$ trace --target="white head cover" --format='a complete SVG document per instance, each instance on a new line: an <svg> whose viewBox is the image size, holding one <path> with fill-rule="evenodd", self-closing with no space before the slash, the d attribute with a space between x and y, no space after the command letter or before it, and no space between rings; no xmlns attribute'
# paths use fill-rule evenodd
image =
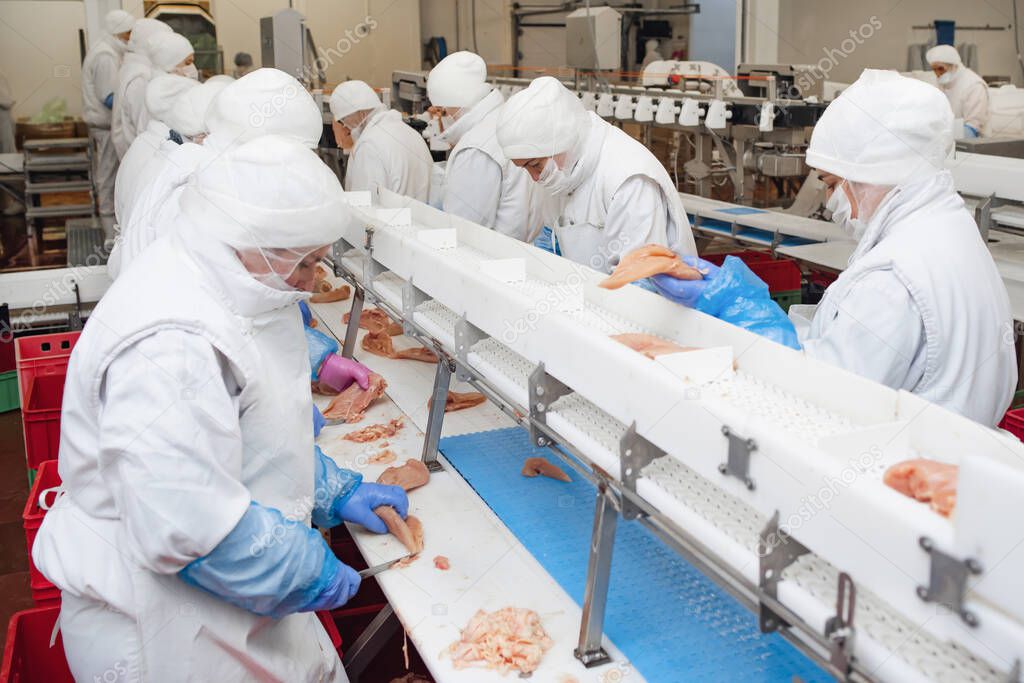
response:
<svg viewBox="0 0 1024 683"><path fill-rule="evenodd" d="M309 149L317 145L322 134L323 122L320 110L310 95L296 79L282 71L271 68L262 68L249 73L230 84L217 95L207 111L205 129L211 133L235 145L265 135L281 135L295 139Z"/></svg>
<svg viewBox="0 0 1024 683"><path fill-rule="evenodd" d="M894 186L925 178L942 170L945 160L953 147L953 114L946 96L934 86L888 71L868 69L828 107L815 127L806 155L808 166L852 181L877 185Z"/></svg>
<svg viewBox="0 0 1024 683"><path fill-rule="evenodd" d="M173 74L164 74L152 79L146 86L145 102L151 117L166 124L171 128L177 130L176 126L171 123L171 112L179 100L187 93L200 87L196 80Z"/></svg>
<svg viewBox="0 0 1024 683"><path fill-rule="evenodd" d="M158 20L142 18L135 21L132 28L132 33L128 43L128 49L132 52L148 58L148 43L155 35L173 32L169 25Z"/></svg>
<svg viewBox="0 0 1024 683"><path fill-rule="evenodd" d="M165 72L171 72L176 66L190 55L194 53L194 49L188 39L181 35L173 32L160 34L151 38L148 44L148 54L151 62L155 68Z"/></svg>
<svg viewBox="0 0 1024 683"><path fill-rule="evenodd" d="M206 113L215 97L233 80L229 77L221 78L213 77L194 88L187 89L183 97L178 97L164 121L169 127L183 135L194 137L206 132L205 125ZM190 78L183 79L195 82Z"/></svg>
<svg viewBox="0 0 1024 683"><path fill-rule="evenodd" d="M461 51L450 54L440 61L429 73L427 83L427 92L431 105L439 107L464 108L472 106L484 98L493 88L486 82L487 74L486 62L478 55L467 51Z"/></svg>
<svg viewBox="0 0 1024 683"><path fill-rule="evenodd" d="M302 249L332 244L343 235L351 214L338 179L316 154L293 139L271 134L232 148L198 170L192 182L184 189L181 199L182 211L217 240L236 249Z"/></svg>
<svg viewBox="0 0 1024 683"><path fill-rule="evenodd" d="M945 63L945 64L962 65L962 60L956 48L950 45L938 45L929 49L926 53L926 60L928 64Z"/></svg>
<svg viewBox="0 0 1024 683"><path fill-rule="evenodd" d="M356 112L375 109L381 107L382 103L376 92L365 82L357 80L351 80L338 85L333 91L329 99L330 109L334 120L339 121Z"/></svg>
<svg viewBox="0 0 1024 683"><path fill-rule="evenodd" d="M508 159L529 159L553 156L574 149L579 138L580 132L586 129L586 111L579 99L556 79L551 77L541 77L532 81L528 87L511 96L503 106L497 122L497 137L504 153Z"/></svg>
<svg viewBox="0 0 1024 683"><path fill-rule="evenodd" d="M132 15L125 11L120 9L115 9L106 14L104 20L104 26L107 33L111 35L115 35L130 31L132 30L135 23L135 19Z"/></svg>

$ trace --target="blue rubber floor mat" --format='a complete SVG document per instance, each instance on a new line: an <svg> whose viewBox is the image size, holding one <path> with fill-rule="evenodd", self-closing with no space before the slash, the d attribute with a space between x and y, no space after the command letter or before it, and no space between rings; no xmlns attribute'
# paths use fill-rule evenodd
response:
<svg viewBox="0 0 1024 683"><path fill-rule="evenodd" d="M788 683L796 676L803 681L831 681L831 677L778 634L760 634L755 616L639 524L620 520L616 536L604 631L648 682L730 681ZM582 605L595 500L595 487L563 464L559 465L573 480L569 484L544 477L528 478L519 475L525 458L539 455L557 463L557 458L545 449L532 448L525 430L515 427L444 438L439 445L443 454L521 542L578 604Z"/></svg>

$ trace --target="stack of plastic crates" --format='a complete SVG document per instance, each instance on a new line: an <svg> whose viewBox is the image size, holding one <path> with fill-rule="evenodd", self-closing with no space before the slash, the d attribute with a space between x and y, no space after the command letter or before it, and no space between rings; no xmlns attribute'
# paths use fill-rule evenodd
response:
<svg viewBox="0 0 1024 683"><path fill-rule="evenodd" d="M60 592L36 567L32 559L32 549L35 538L48 509L55 502L61 482L56 460L43 461L39 468L23 512L23 523L25 531L28 554L30 579L30 589L36 606L60 605Z"/></svg>
<svg viewBox="0 0 1024 683"><path fill-rule="evenodd" d="M776 301L783 310L788 312L790 305L802 303L802 276L800 270L793 261L786 259L778 259L769 254L755 251L741 251L737 252L706 255L705 259L720 266L728 255L734 256L741 259L758 277L768 285L771 298Z"/></svg>
<svg viewBox="0 0 1024 683"><path fill-rule="evenodd" d="M61 607L57 606L39 607L15 613L9 622L2 666L0 670L0 683L74 683L63 649L61 633L57 632L52 647L50 643Z"/></svg>

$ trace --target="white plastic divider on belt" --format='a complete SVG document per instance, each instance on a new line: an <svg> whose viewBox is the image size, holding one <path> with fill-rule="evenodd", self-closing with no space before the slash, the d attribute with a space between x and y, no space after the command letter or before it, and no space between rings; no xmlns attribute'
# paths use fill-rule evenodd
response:
<svg viewBox="0 0 1024 683"><path fill-rule="evenodd" d="M951 639L1003 671L1024 656L1024 610L1019 609L1019 580L1013 597L1004 594L1008 582L1024 574L1024 554L1006 540L1020 534L1020 496L985 501L984 517L988 530L961 521L978 517L966 507L978 505L986 483L993 476L1016 491L1024 490L1024 446L904 392L898 393L631 286L610 292L596 287L603 275L385 190L379 198L384 209L366 210L363 223L352 225L347 241L361 246L366 224L374 227L372 258L533 363L543 362L548 372L623 424L636 423L637 433L767 517L776 512L794 538L869 589L917 625L944 639ZM589 321L599 319L623 321L619 329L641 329L687 346L734 348L739 375L698 385L681 379L659 365L613 340ZM961 464L960 504L953 522L886 487L879 474L891 463L921 456ZM983 574L970 580L973 591L966 604L979 618L976 628L917 596L917 586L929 584L930 559L918 542L926 536L936 547L960 558L966 549L982 564ZM721 427L757 443L748 471L755 488L718 472L729 447ZM455 229L456 240L432 240L424 231ZM522 259L517 275L508 267L509 259ZM824 508L820 505L826 490L833 492ZM990 531L995 526L1009 527L1007 534Z"/></svg>

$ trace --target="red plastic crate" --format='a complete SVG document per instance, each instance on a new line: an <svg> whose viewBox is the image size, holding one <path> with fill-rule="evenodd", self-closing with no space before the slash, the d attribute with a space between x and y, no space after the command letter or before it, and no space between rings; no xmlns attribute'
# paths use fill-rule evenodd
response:
<svg viewBox="0 0 1024 683"><path fill-rule="evenodd" d="M59 590L36 568L32 559L32 548L35 538L47 511L39 506L39 497L45 491L61 485L61 481L57 466L57 460L47 460L42 463L38 471L23 512L23 523L25 531L28 555L30 578L30 588L35 602L39 606L59 603L60 597ZM54 495L48 494L46 502L52 506Z"/></svg>
<svg viewBox="0 0 1024 683"><path fill-rule="evenodd" d="M767 284L771 293L801 289L802 283L801 272L793 261L786 259L779 259L765 253L753 251L741 251L729 253L707 255L705 259L720 266L728 255L734 256L739 258L761 279Z"/></svg>
<svg viewBox="0 0 1024 683"><path fill-rule="evenodd" d="M74 332L22 337L15 340L16 358L21 400L23 425L27 464L30 469L35 469L44 461L57 457L59 445L61 408L66 374L70 355L81 333Z"/></svg>
<svg viewBox="0 0 1024 683"><path fill-rule="evenodd" d="M15 613L9 621L2 668L0 672L0 683L75 683L68 667L62 643L62 635L58 633L52 649L49 642L60 611L60 606L35 608Z"/></svg>
<svg viewBox="0 0 1024 683"><path fill-rule="evenodd" d="M1010 410L1005 414L1003 419L998 426L1010 432L1018 438L1024 441L1024 408L1019 408Z"/></svg>

